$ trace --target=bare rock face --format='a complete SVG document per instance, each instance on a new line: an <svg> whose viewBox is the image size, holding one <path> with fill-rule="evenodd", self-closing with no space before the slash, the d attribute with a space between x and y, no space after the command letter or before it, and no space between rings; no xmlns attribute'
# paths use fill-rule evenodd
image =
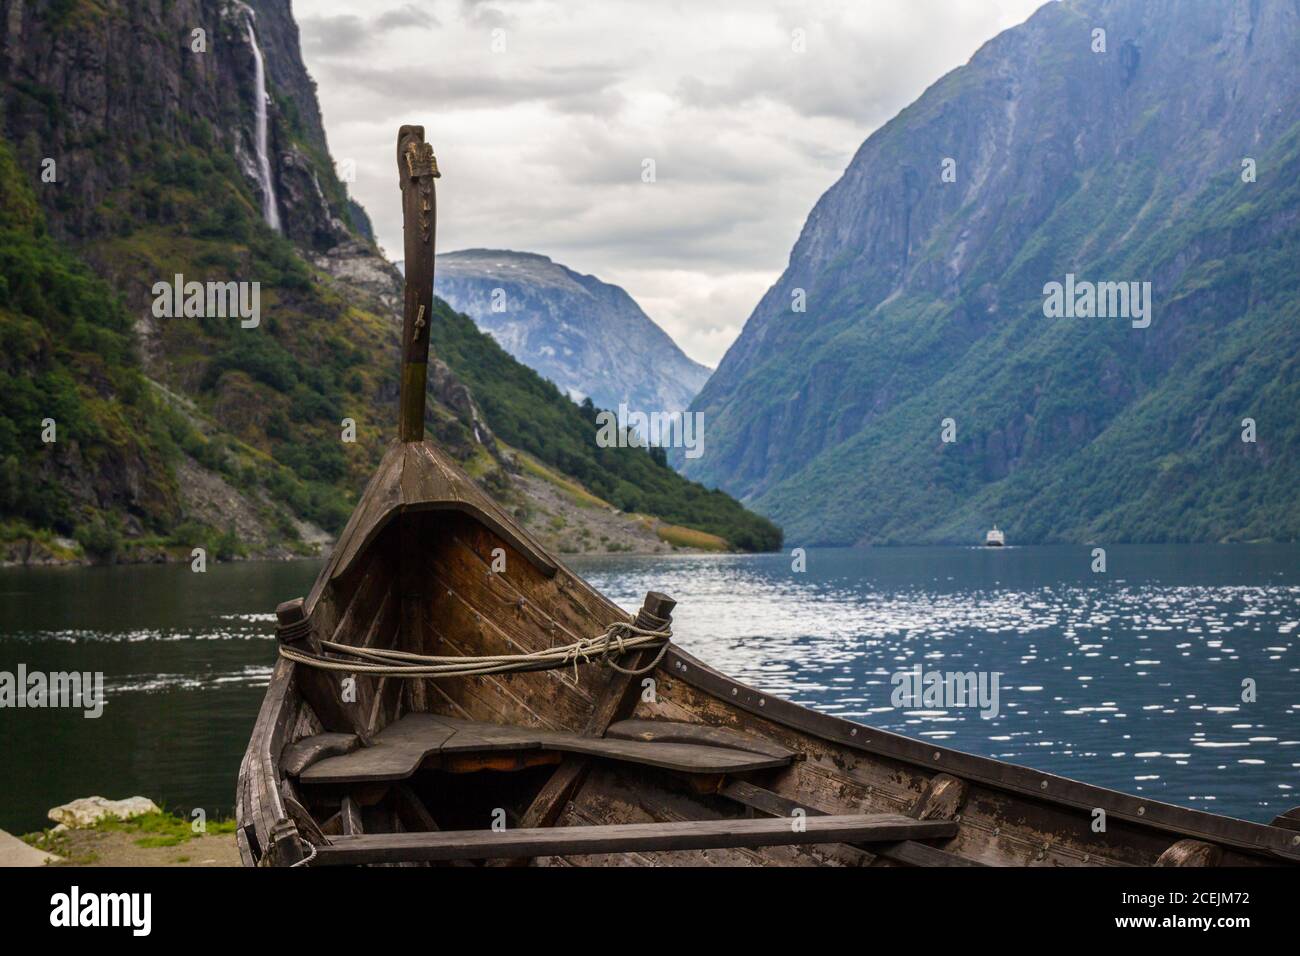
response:
<svg viewBox="0 0 1300 956"><path fill-rule="evenodd" d="M314 163L298 146L292 146L279 154L278 172L281 191L277 197L281 203L294 212L283 222L286 235L308 248L329 249L339 244L352 241L350 230L326 196Z"/></svg>
<svg viewBox="0 0 1300 956"><path fill-rule="evenodd" d="M404 285L400 272L369 245L355 240L348 240L339 243L325 251L314 254L312 260L314 264L359 294L372 300L372 307L395 318L400 324Z"/></svg>
<svg viewBox="0 0 1300 956"><path fill-rule="evenodd" d="M145 797L137 796L119 800L110 800L100 796L93 796L75 800L48 810L48 818L54 822L70 828L84 828L93 826L101 820L109 817L124 820L151 813L161 813L161 808Z"/></svg>
<svg viewBox="0 0 1300 956"><path fill-rule="evenodd" d="M625 402L632 411L683 411L709 376L709 369L689 359L622 288L576 272L539 254L476 249L438 255L434 290L454 308L468 315L512 356L550 380L577 401L589 397L598 408L616 409Z"/></svg>
<svg viewBox="0 0 1300 956"><path fill-rule="evenodd" d="M439 403L452 410L470 430L475 439L500 461L501 455L494 436L470 389L441 359L431 357L428 370L429 390Z"/></svg>
<svg viewBox="0 0 1300 956"><path fill-rule="evenodd" d="M303 148L327 158L329 153L312 82L303 64L289 0L108 0L98 15L75 6L59 20L28 2L5 3L0 50L0 77L22 93L6 97L2 107L4 129L25 163L36 169L44 157L56 157L64 173L55 185L62 195L52 225L59 234L90 238L114 226L101 204L139 166L139 153L159 140L230 153L256 192L254 56L246 31L253 24L274 95L269 103L268 144L272 178L286 235L309 248L326 249L348 238L350 221L366 219L348 198L330 166L312 158ZM205 146L194 139L198 124L215 140ZM360 235L369 236L369 220L356 226Z"/></svg>

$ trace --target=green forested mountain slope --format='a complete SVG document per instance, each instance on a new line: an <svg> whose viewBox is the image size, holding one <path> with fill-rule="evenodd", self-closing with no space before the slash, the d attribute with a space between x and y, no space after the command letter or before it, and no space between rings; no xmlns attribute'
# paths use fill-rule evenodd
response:
<svg viewBox="0 0 1300 956"><path fill-rule="evenodd" d="M787 267L693 406L706 415L711 447L685 473L733 492L784 526L791 543L971 541L996 522L1016 541L1294 539L1300 532L1300 388L1296 368L1300 350L1300 82L1300 12L1292 5L1074 0L1044 7L1024 25L1000 35L870 138L810 216ZM1043 288L1071 273L1090 281L1151 281L1155 308L1149 329L1121 318L1046 318ZM1245 418L1256 421L1257 442L1241 441ZM955 159L956 183L940 179L946 158ZM807 313L789 308L798 289L807 294ZM1091 49L1097 28L1106 29L1106 53ZM956 441L942 442L941 422L951 418ZM1244 160L1253 161L1257 179L1243 182Z"/></svg>
<svg viewBox="0 0 1300 956"><path fill-rule="evenodd" d="M178 453L173 432L184 424L168 416L139 370L127 311L106 284L48 234L44 217L8 146L0 141L0 178L7 184L0 208L0 417L0 512L9 522L78 534L91 548L103 547L107 530L83 510L86 503L123 507L127 484L138 486L141 516L157 527L177 522L175 478L169 464Z"/></svg>

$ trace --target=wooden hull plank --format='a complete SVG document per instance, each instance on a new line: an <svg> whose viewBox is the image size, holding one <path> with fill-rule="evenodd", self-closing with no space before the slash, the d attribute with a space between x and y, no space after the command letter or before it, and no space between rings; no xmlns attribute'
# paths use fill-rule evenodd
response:
<svg viewBox="0 0 1300 956"><path fill-rule="evenodd" d="M1210 867L1219 865L1223 855L1222 849L1212 844L1194 840L1179 840L1168 848L1153 865L1157 867Z"/></svg>
<svg viewBox="0 0 1300 956"><path fill-rule="evenodd" d="M898 814L813 816L796 828L788 819L758 818L581 827L555 827L498 831L486 830L378 834L335 838L331 846L320 848L314 866L409 861L439 861L573 855L831 843L868 843L952 837L958 826L950 821L918 821Z"/></svg>

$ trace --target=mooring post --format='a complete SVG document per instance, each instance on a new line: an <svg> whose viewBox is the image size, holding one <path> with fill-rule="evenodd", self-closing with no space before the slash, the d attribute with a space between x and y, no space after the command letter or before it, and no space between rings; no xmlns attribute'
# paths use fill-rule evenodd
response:
<svg viewBox="0 0 1300 956"><path fill-rule="evenodd" d="M274 824L269 834L274 865L281 866L289 866L302 861L304 857L297 829L294 823L288 819L281 819Z"/></svg>
<svg viewBox="0 0 1300 956"><path fill-rule="evenodd" d="M651 591L646 594L641 608L636 615L634 623L641 628L658 631L666 630L671 623L673 610L677 602L661 592Z"/></svg>
<svg viewBox="0 0 1300 956"><path fill-rule="evenodd" d="M277 624L276 633L278 640L284 643L294 643L310 638L310 622L306 616L304 606L304 599L300 597L280 603L276 609Z"/></svg>
<svg viewBox="0 0 1300 956"><path fill-rule="evenodd" d="M399 130L397 153L403 212L405 283L400 394L399 439L404 442L421 442L423 438L430 322L432 318L436 221L436 197L433 181L440 176L432 146L424 141L423 126L403 125Z"/></svg>

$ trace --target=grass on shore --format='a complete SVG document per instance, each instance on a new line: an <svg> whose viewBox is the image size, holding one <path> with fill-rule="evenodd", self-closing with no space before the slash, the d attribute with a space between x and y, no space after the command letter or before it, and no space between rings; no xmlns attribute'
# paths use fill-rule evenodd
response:
<svg viewBox="0 0 1300 956"><path fill-rule="evenodd" d="M85 865L96 861L95 851L73 847L70 835L76 832L95 831L101 833L121 833L134 836L133 843L143 848L175 847L201 837L233 834L237 826L234 820L208 820L202 833L194 831L191 821L165 810L141 815L124 820L113 817L102 818L93 827L58 830L51 828L23 835L20 839L37 849L59 856L68 863Z"/></svg>
<svg viewBox="0 0 1300 956"><path fill-rule="evenodd" d="M660 522L655 530L660 539L676 547L687 547L710 551L731 551L729 543L723 538L717 535L691 528Z"/></svg>

